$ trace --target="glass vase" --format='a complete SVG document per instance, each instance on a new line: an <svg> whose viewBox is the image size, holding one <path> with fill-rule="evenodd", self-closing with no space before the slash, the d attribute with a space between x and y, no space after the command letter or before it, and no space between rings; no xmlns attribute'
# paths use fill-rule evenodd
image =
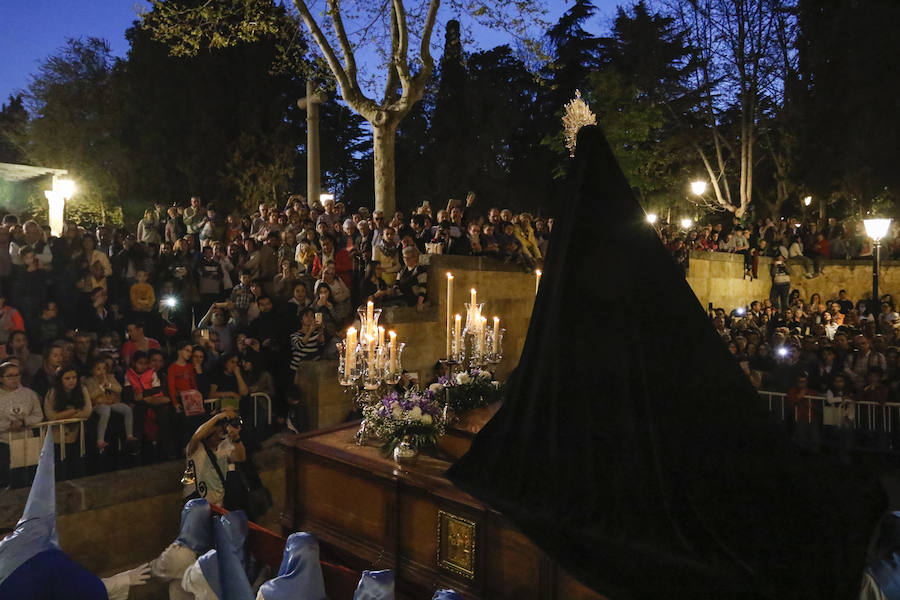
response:
<svg viewBox="0 0 900 600"><path fill-rule="evenodd" d="M401 463L414 461L418 455L419 451L417 447L412 442L408 436L404 436L400 443L393 449L393 457L395 462Z"/></svg>
<svg viewBox="0 0 900 600"><path fill-rule="evenodd" d="M341 386L348 387L355 385L361 374L360 365L361 361L360 348L359 344L353 350L349 367L348 369L347 361L346 340L342 340L336 344L338 352L339 362L338 366L339 382Z"/></svg>
<svg viewBox="0 0 900 600"><path fill-rule="evenodd" d="M488 332L488 341L489 351L487 352L486 363L491 364L496 364L502 361L503 353L503 343L504 335L506 330L501 327L497 333L497 344L492 343L494 334L493 328L490 328Z"/></svg>
<svg viewBox="0 0 900 600"><path fill-rule="evenodd" d="M362 341L365 336L376 338L378 334L377 330L378 326L378 322L382 313L382 308L374 308L372 323L369 323L367 317L367 311L366 307L360 307L357 311L360 321L360 341Z"/></svg>
<svg viewBox="0 0 900 600"><path fill-rule="evenodd" d="M384 381L390 385L396 385L400 380L403 372L402 363L402 353L405 347L406 343L397 343L392 351L390 346L381 348L383 351L383 363Z"/></svg>

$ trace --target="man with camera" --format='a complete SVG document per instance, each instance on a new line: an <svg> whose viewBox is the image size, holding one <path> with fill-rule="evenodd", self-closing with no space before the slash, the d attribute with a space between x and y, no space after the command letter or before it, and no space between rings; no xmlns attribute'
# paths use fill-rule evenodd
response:
<svg viewBox="0 0 900 600"><path fill-rule="evenodd" d="M193 478L187 477L183 494L186 499L201 497L206 499L211 504L225 506L226 479L229 472L235 470L235 463L245 462L247 455L246 450L240 438L241 428L241 420L236 410L228 408L214 416L198 428L191 438L186 448L187 464L187 471L193 473Z"/></svg>

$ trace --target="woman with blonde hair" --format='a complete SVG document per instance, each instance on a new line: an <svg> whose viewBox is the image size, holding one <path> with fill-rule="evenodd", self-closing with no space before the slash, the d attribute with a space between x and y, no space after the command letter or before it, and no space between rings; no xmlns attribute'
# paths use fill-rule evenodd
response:
<svg viewBox="0 0 900 600"><path fill-rule="evenodd" d="M541 262L543 257L539 248L538 243L531 225L533 217L530 213L525 212L520 214L517 223L514 224L513 231L514 236L521 244L522 251L532 258L535 263Z"/></svg>

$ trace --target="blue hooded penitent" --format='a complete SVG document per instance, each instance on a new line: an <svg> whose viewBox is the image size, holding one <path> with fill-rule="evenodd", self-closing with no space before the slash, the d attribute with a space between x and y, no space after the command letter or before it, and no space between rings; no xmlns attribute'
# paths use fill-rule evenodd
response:
<svg viewBox="0 0 900 600"><path fill-rule="evenodd" d="M354 600L393 600L394 596L394 574L392 570L383 570L379 571L363 571L362 575L357 588L354 594Z"/></svg>
<svg viewBox="0 0 900 600"><path fill-rule="evenodd" d="M209 586L218 598L222 599L222 589L220 577L220 573L218 555L218 551L214 549L205 553L197 559L197 563L200 567L201 571ZM217 516L214 520L218 520Z"/></svg>
<svg viewBox="0 0 900 600"><path fill-rule="evenodd" d="M202 555L213 547L211 507L205 499L200 498L191 500L185 504L181 514L181 526L176 542L194 551L198 555Z"/></svg>
<svg viewBox="0 0 900 600"><path fill-rule="evenodd" d="M22 516L13 532L0 542L0 598L41 598L89 600L107 599L106 589L101 580L73 561L60 550L56 524L54 447L52 436L48 434L45 439L33 484Z"/></svg>
<svg viewBox="0 0 900 600"><path fill-rule="evenodd" d="M326 596L322 571L319 559L319 548L317 540L310 533L300 532L289 536L286 544L282 563L279 569L277 577L263 584L260 591L264 600L325 600Z"/></svg>
<svg viewBox="0 0 900 600"><path fill-rule="evenodd" d="M205 578L220 600L254 600L254 596L242 564L244 548L248 527L246 515L243 511L233 511L213 520L213 534L216 550L208 552L199 558L198 562Z"/></svg>
<svg viewBox="0 0 900 600"><path fill-rule="evenodd" d="M463 600L459 593L453 590L449 589L443 589L435 592L432 600Z"/></svg>

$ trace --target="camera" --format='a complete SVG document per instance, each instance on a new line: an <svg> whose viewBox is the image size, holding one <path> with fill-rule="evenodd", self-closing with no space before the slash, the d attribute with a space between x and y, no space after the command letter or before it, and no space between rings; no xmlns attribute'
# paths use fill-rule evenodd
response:
<svg viewBox="0 0 900 600"><path fill-rule="evenodd" d="M236 417L228 418L221 420L224 427L230 426L234 428L238 428L238 429L242 427L242 418L238 416Z"/></svg>

